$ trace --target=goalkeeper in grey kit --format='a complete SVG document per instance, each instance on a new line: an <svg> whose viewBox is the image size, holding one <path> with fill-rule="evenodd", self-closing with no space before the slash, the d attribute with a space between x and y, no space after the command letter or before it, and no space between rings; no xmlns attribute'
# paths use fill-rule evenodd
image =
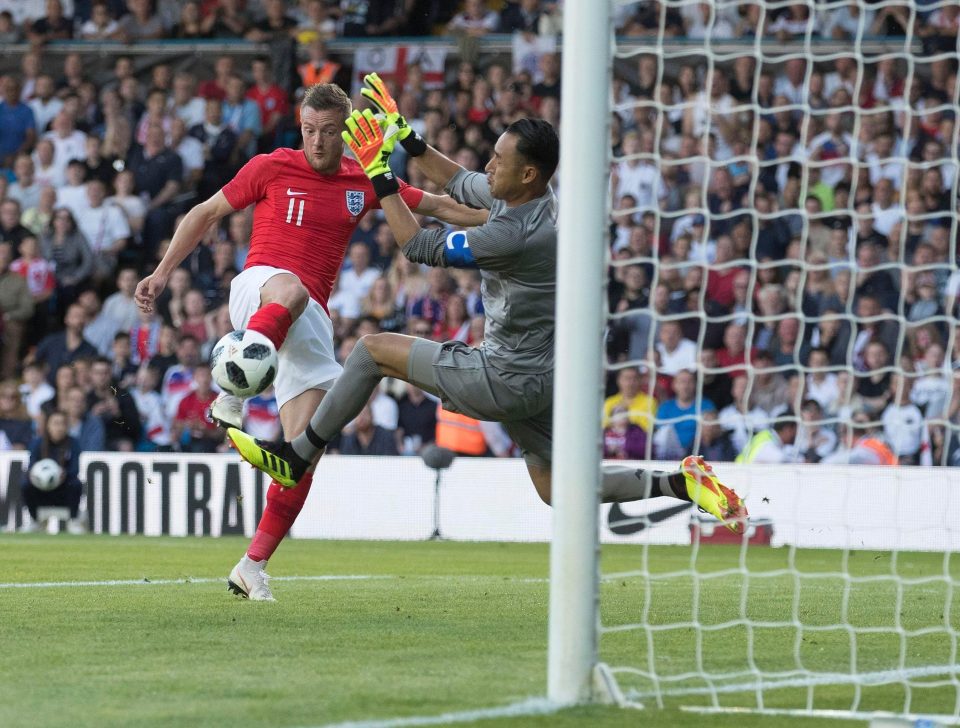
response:
<svg viewBox="0 0 960 728"><path fill-rule="evenodd" d="M501 422L522 452L530 477L541 499L550 504L552 481L551 462L557 230L557 199L549 185L559 160L559 139L549 122L524 118L511 124L498 140L484 174L466 170L431 147L407 125L380 79L371 73L362 92L385 115L379 119L368 110L351 114L343 137L371 180L391 230L407 259L433 266L479 268L482 279L482 297L486 318L484 342L476 349L458 341L441 343L389 332L363 336L347 359L343 374L318 408L305 432L290 442L264 442L233 428L227 432L242 457L283 484L293 486L322 453L329 442L358 414L383 376L405 380L441 398L444 408L479 419ZM689 455L673 473L609 465L603 466L601 496L604 502L623 502L664 495L690 501L742 534L748 514L739 496L720 482L703 458ZM422 229L398 193L398 184L388 167L388 158L398 140L427 177L458 201L490 212L486 223L465 232ZM384 137L384 128L397 132Z"/></svg>

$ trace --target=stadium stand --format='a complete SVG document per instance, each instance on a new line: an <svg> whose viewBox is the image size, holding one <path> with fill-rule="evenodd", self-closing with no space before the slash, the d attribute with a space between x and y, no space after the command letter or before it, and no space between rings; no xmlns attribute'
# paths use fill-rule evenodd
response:
<svg viewBox="0 0 960 728"><path fill-rule="evenodd" d="M612 148L609 303L614 319L607 336L610 406L607 457L677 457L722 440L717 452L749 452L751 439L784 417L798 417L795 441L779 449L796 463L839 460L851 446L836 430L864 418L884 424L887 443L902 464L960 464L960 368L956 134L958 10L947 4L916 15L916 56L838 57L814 65L797 58L758 67L748 51L756 36L838 50L865 24L864 53L882 53L907 31L901 5L885 5L861 20L855 3L809 14L807 4L780 7L758 27L757 5L727 5L713 22L699 3L662 12L658 2L617 5L617 32L626 47L663 32L676 43L710 32L714 48L734 51L708 75L701 56L679 57L660 63L653 53L618 58L613 77ZM164 431L151 390L161 394L173 420L178 400L192 392L193 367L229 326L224 307L231 280L244 265L250 229L249 211L237 212L184 262L153 318L123 307L123 270L146 274L162 253L180 215L221 186L251 155L298 144L297 103L307 83L336 80L359 100L357 80L369 69L391 79L401 110L427 141L469 169L482 170L501 131L514 119L535 114L559 125L558 3L539 0L457 4L425 0L267 2L262 9L241 0L0 2L0 129L0 240L11 243L12 260L0 267L0 293L8 270L25 277L34 310L26 312L21 296L2 296L3 378L19 377L35 427L42 432L44 411L35 401L37 364L50 360L49 336L68 342L57 357L79 365L70 384L97 399L89 371L102 356L113 363L114 384L137 409L142 423L131 446L142 450L199 448ZM371 218L358 227L331 310L339 355L345 358L359 335L384 330L476 343L483 337L478 278L469 272L422 271L399 257L385 226ZM372 426L392 432L399 452L415 454L393 408L372 403ZM262 425L275 414L268 392L252 403L250 416ZM395 170L416 185L431 188L398 152ZM642 373L626 394L618 370ZM852 119L848 107L894 109ZM728 111L756 97L762 113ZM62 398L60 372L44 372ZM920 109L915 124L895 109ZM709 431L704 438L700 415L709 410ZM385 393L406 403L405 388ZM696 371L693 395L685 374Z"/></svg>

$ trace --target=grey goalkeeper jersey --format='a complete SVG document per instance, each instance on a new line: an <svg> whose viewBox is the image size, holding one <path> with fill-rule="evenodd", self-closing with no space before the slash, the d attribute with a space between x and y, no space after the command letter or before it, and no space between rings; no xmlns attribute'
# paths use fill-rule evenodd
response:
<svg viewBox="0 0 960 728"><path fill-rule="evenodd" d="M539 198L513 208L491 197L486 174L460 171L447 184L446 191L456 200L472 207L491 210L487 222L468 231L422 230L403 247L404 254L412 261L440 267L477 267L482 275L481 293L486 317L483 349L490 364L503 371L530 373L552 372L555 322L556 257L557 239L557 200L551 189Z"/></svg>

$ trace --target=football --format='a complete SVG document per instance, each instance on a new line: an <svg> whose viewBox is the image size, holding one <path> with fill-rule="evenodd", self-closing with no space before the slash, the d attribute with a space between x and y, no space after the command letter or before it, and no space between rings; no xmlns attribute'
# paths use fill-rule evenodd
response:
<svg viewBox="0 0 960 728"><path fill-rule="evenodd" d="M51 491L56 489L60 484L63 470L60 465L54 460L50 458L44 458L35 463L29 470L29 479L31 484L40 491Z"/></svg>
<svg viewBox="0 0 960 728"><path fill-rule="evenodd" d="M213 378L222 390L241 398L249 398L260 393L273 383L278 368L278 357L276 348L270 340L260 333L250 330L232 331L219 340L212 350L210 362Z"/></svg>

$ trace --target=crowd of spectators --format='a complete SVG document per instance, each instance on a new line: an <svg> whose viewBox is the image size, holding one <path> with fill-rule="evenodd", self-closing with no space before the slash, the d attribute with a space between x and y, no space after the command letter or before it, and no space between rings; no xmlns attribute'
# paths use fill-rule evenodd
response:
<svg viewBox="0 0 960 728"><path fill-rule="evenodd" d="M704 55L668 60L646 53L618 62L613 79L612 142L608 361L610 365L604 439L607 458L676 457L696 450L721 460L735 457L756 433L775 424L785 460L841 459L852 435L836 425L862 415L884 429L901 462L955 462L960 399L953 377L960 351L954 332L960 279L956 268L956 186L957 11L948 5L863 8L857 3L810 14L806 3L764 11L756 4L664 6L655 2L616 5L619 34L723 39L761 34L775 40L814 36L836 39L913 33L935 49L953 44L953 52L906 61L898 56L758 60L751 49L713 64ZM7 2L0 0L0 38L40 43L67 37L110 40L236 38L289 47L291 62L277 52L248 61L227 54L214 59L212 74L201 63L158 63L138 70L129 56L116 55L108 82L96 85L85 70L87 55L69 52L54 69L34 50L23 54L20 72L0 77L0 307L4 353L0 360L0 446L23 447L51 411L63 410L83 449L215 451L223 442L203 412L214 394L205 360L213 343L231 329L226 304L230 281L244 265L251 227L250 210L236 212L214 229L171 279L155 315L140 314L132 301L133 286L161 257L178 219L191 205L218 190L252 154L299 144L296 105L304 85L336 79L348 85L350 57L331 57L324 42L330 38L447 32L470 38L496 32L555 34L563 4L533 0L511 3L350 0L265 3L261 11L243 0L46 2L42 16L3 18ZM402 258L383 219L370 214L357 227L330 309L341 360L363 334L384 331L478 343L484 334L478 272L422 268ZM496 55L449 63L445 84L432 86L414 64L394 88L401 110L427 141L468 169L482 170L500 133L515 119L536 115L560 126L560 58L544 50L532 65ZM437 405L413 388L387 385L339 445L342 452L412 454L432 439ZM277 435L276 403L269 390L248 403L247 427L262 437ZM391 162L410 183L436 192L399 151ZM501 431L485 431L492 455L516 454Z"/></svg>
<svg viewBox="0 0 960 728"><path fill-rule="evenodd" d="M846 462L859 436L881 437L901 464L960 463L956 433L960 415L957 246L957 7L849 7L819 15L798 4L758 21L759 5L711 7L702 2L660 13L653 2L634 15L623 11L624 32L645 35L665 27L667 34L724 39L762 32L786 40L807 35L854 39L859 27L864 35L905 35L909 15L917 10L915 32L930 56L913 58L911 68L894 54L810 59L799 53L770 63L748 51L721 64L663 63L656 55L640 54L614 78L612 265L608 291L612 319L607 352L612 368L622 370L608 404L607 456L629 445L630 424L640 430L632 440L645 454L670 459L696 450L723 459L745 451L754 434L769 429L776 447L764 448L764 459L792 462Z"/></svg>

